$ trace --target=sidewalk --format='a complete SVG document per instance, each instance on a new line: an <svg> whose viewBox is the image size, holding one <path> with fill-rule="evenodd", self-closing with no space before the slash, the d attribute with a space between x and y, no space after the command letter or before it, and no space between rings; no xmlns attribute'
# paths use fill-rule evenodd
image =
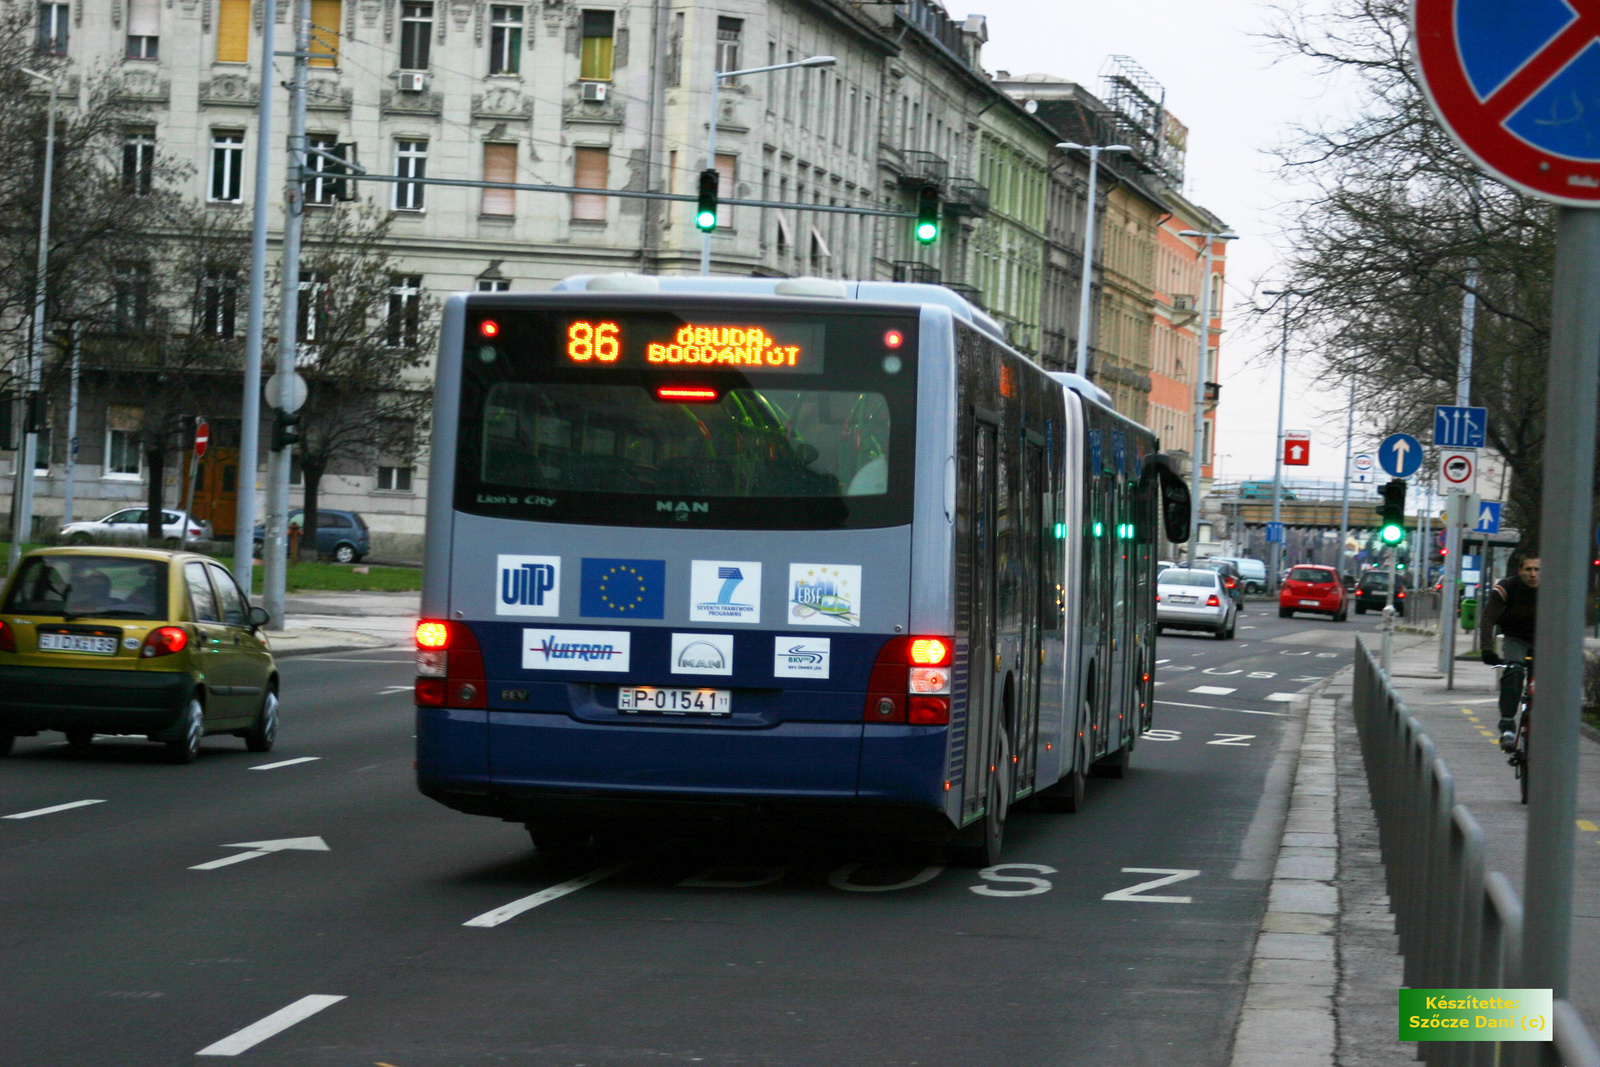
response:
<svg viewBox="0 0 1600 1067"><path fill-rule="evenodd" d="M274 655L280 657L387 647L410 648L420 609L420 594L413 592L330 592L294 594L286 598L286 630L270 634Z"/></svg>
<svg viewBox="0 0 1600 1067"><path fill-rule="evenodd" d="M1373 813L1351 709L1351 668L1305 693L1292 707L1306 718L1291 801L1234 1045L1233 1067L1394 1067L1415 1062L1415 1045L1397 1042L1396 992L1402 977ZM1502 871L1521 894L1527 813L1494 729L1498 715L1494 672L1476 661L1457 661L1453 691L1437 669L1437 637L1396 635L1391 679L1410 712L1418 718L1455 776L1456 798L1473 812L1485 832L1487 869ZM1600 740L1590 733L1578 739L1581 747L1569 998L1592 1030L1600 1029Z"/></svg>

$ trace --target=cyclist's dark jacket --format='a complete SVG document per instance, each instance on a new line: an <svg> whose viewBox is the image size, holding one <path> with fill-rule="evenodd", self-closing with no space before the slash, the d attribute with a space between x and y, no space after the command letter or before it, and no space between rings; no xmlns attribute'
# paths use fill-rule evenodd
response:
<svg viewBox="0 0 1600 1067"><path fill-rule="evenodd" d="M1518 574L1494 584L1484 606L1482 621L1485 630L1496 629L1505 636L1518 639L1530 645L1534 644L1537 589L1528 585Z"/></svg>

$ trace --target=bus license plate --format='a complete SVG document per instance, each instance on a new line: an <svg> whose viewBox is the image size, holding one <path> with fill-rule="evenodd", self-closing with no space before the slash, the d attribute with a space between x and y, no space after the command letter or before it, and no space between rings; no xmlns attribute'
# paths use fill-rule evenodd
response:
<svg viewBox="0 0 1600 1067"><path fill-rule="evenodd" d="M639 712L643 711L667 714L724 716L731 714L731 690L675 688L646 686L620 688L618 694L618 711Z"/></svg>
<svg viewBox="0 0 1600 1067"><path fill-rule="evenodd" d="M74 652L108 655L115 654L117 647L117 638L102 636L86 636L71 634L41 633L38 636L38 646L41 651L51 651Z"/></svg>

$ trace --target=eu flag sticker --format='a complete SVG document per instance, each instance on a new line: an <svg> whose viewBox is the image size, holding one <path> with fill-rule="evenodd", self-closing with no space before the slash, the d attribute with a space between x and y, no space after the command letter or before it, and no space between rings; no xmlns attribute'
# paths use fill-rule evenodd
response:
<svg viewBox="0 0 1600 1067"><path fill-rule="evenodd" d="M659 619L664 618L665 561L658 560L584 558L581 564L580 613L586 617Z"/></svg>

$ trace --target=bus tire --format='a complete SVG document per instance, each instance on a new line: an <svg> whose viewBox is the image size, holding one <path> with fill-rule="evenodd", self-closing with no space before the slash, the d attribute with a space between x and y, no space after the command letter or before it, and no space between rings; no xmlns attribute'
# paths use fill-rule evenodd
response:
<svg viewBox="0 0 1600 1067"><path fill-rule="evenodd" d="M586 853L592 834L590 827L579 825L526 824L533 846L540 852L557 859L576 858Z"/></svg>
<svg viewBox="0 0 1600 1067"><path fill-rule="evenodd" d="M1004 829L1011 793L1012 767L1009 741L1003 728L998 730L993 759L994 770L989 777L984 817L975 824L958 832L953 842L945 847L951 865L970 868L987 868L1000 863L1003 844Z"/></svg>
<svg viewBox="0 0 1600 1067"><path fill-rule="evenodd" d="M1056 784L1036 794L1036 803L1041 810L1049 812L1074 814L1083 810L1086 792L1086 777L1080 762L1075 764Z"/></svg>

